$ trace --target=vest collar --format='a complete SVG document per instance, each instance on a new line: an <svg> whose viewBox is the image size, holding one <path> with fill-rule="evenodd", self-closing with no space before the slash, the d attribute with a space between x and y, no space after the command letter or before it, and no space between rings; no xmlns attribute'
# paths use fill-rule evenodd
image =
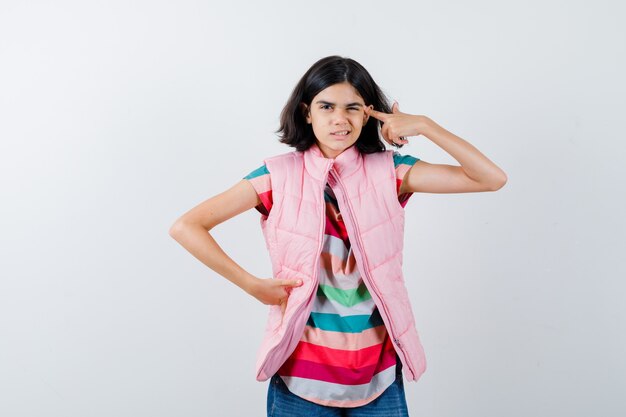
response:
<svg viewBox="0 0 626 417"><path fill-rule="evenodd" d="M355 145L350 147L334 158L326 158L321 151L316 142L311 147L304 152L304 164L307 171L310 175L319 180L324 179L328 169L333 168L342 177L347 177L360 169L363 163L363 157Z"/></svg>

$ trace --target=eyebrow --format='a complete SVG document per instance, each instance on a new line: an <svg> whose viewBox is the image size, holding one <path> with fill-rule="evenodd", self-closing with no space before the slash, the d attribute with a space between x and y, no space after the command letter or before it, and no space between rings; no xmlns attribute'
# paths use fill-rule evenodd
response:
<svg viewBox="0 0 626 417"><path fill-rule="evenodd" d="M353 107L357 106L359 107L363 107L363 104L356 102L352 102L354 103L350 103L346 104L346 107ZM320 100L315 103L317 104L324 104L334 106L337 104L335 103L334 103L322 100Z"/></svg>

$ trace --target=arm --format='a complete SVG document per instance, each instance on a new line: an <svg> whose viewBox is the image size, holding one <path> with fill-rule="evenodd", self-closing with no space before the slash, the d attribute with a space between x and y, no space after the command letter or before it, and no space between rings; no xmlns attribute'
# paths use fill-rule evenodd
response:
<svg viewBox="0 0 626 417"><path fill-rule="evenodd" d="M404 137L409 136L416 136L422 134L448 153L459 162L460 166L441 164L431 164L424 161L417 161L407 173L401 186L400 193L410 192L455 193L489 191L495 191L503 187L507 180L506 173L468 142L445 129L426 116L405 114L399 111L397 105L393 105L393 113L389 114L369 110L371 115L384 122L382 130L383 137L390 143L409 143Z"/></svg>
<svg viewBox="0 0 626 417"><path fill-rule="evenodd" d="M265 304L281 304L284 308L289 293L288 287L301 285L295 280L261 279L256 277L245 270L227 255L216 242L209 232L215 226L261 203L260 199L249 181L242 180L228 190L205 201L190 210L179 218L170 228L169 234L195 257L207 266Z"/></svg>

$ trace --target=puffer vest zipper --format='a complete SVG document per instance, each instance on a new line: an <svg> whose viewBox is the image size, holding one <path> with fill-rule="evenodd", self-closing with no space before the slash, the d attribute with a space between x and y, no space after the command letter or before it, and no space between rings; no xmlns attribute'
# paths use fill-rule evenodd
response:
<svg viewBox="0 0 626 417"><path fill-rule="evenodd" d="M414 317L404 282L402 270L402 258L404 223L404 210L398 201L392 151L361 155L353 145L334 159L325 158L316 144L306 151L283 154L264 160L271 177L273 204L269 216L261 216L261 223L275 279L302 279L303 285L292 290L283 316L280 306L271 306L263 340L257 354L257 380L265 381L275 373L296 348L310 314L317 288L319 263L325 227L325 212L324 189L327 182L335 194L353 250L359 271L377 307L402 363L407 381L417 381L426 369L424 352L414 322Z"/></svg>

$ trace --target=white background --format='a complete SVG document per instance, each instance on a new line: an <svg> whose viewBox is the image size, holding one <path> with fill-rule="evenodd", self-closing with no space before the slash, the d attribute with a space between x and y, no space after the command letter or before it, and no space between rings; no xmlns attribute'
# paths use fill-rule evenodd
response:
<svg viewBox="0 0 626 417"><path fill-rule="evenodd" d="M0 11L0 416L117 416L264 416L267 384L255 381L254 362L268 309L200 263L167 235L173 221L194 205L230 187L272 155L289 151L275 136L280 111L299 77L319 58L336 53L359 60L404 112L426 115L476 146L508 174L508 184L496 193L414 195L407 207L404 272L429 365L421 380L405 385L412 417L626 416L626 341L624 203L626 175L623 125L626 106L625 7L620 1L317 1L313 2L105 1L3 1ZM214 236L229 255L256 276L271 277L270 264L254 209L214 229ZM457 163L423 135L400 151L433 163Z"/></svg>

